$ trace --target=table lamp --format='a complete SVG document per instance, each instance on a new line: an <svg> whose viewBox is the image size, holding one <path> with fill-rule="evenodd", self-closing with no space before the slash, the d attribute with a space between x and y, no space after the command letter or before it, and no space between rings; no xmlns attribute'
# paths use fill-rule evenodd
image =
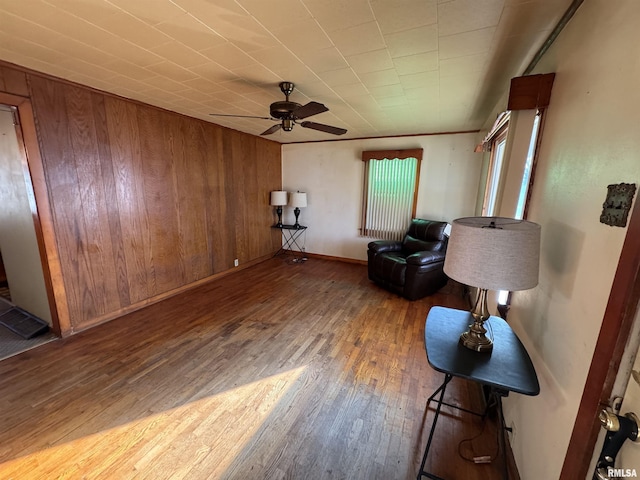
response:
<svg viewBox="0 0 640 480"><path fill-rule="evenodd" d="M300 208L303 208L307 206L307 194L304 192L292 192L290 195L290 199L289 204L294 207L295 223L293 228L300 228L301 226L298 221L299 216L300 212Z"/></svg>
<svg viewBox="0 0 640 480"><path fill-rule="evenodd" d="M281 220L282 218L283 206L287 205L287 191L272 191L270 194L270 206L276 206L276 212L278 216L278 221L275 227L282 227L283 225Z"/></svg>
<svg viewBox="0 0 640 480"><path fill-rule="evenodd" d="M478 295L471 313L473 323L468 330L461 335L460 342L466 347L479 352L490 352L494 346L492 340L485 335L487 331L482 324L490 317L487 306L487 290L506 290L513 291L530 289L536 286L538 282L539 254L540 250L540 225L529 221L500 217L465 217L453 221L444 264L444 271L450 278L464 284L478 288Z"/></svg>

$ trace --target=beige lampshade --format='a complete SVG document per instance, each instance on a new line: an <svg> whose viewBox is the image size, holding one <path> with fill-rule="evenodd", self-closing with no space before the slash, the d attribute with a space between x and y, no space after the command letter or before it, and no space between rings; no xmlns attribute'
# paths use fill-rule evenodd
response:
<svg viewBox="0 0 640 480"><path fill-rule="evenodd" d="M465 217L453 221L444 264L444 271L450 278L467 285L489 290L506 290L513 291L530 289L538 284L541 226L529 221L500 217Z"/></svg>
<svg viewBox="0 0 640 480"><path fill-rule="evenodd" d="M304 192L291 192L289 200L289 205L293 207L302 208L307 206L307 194Z"/></svg>
<svg viewBox="0 0 640 480"><path fill-rule="evenodd" d="M272 191L270 194L270 205L273 206L282 206L287 205L287 196L288 192L284 191Z"/></svg>

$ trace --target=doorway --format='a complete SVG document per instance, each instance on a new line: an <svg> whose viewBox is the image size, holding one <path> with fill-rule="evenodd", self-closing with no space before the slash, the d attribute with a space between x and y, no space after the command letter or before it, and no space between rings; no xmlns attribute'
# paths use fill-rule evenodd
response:
<svg viewBox="0 0 640 480"><path fill-rule="evenodd" d="M597 439L602 431L599 413L610 404L612 395L619 372L624 376L631 374L630 369L624 370L625 358L635 357L637 346L629 342L640 307L640 244L637 240L640 236L640 204L636 198L628 222L628 227L597 342L597 347L594 353L563 465L561 479L591 478L594 454L599 453L596 446Z"/></svg>
<svg viewBox="0 0 640 480"><path fill-rule="evenodd" d="M8 105L0 104L0 201L3 207L0 211L0 254L2 259L1 268L3 275L0 286L0 359L13 355L56 338L54 334L46 329L39 329L38 334L31 336L11 327L10 319L21 323L38 320L52 326L52 316L46 286L41 254L34 221L35 202L19 126L17 108Z"/></svg>
<svg viewBox="0 0 640 480"><path fill-rule="evenodd" d="M640 411L640 304L636 304L635 317L620 364L611 395L611 406L605 410L611 413L607 418L622 416L623 422L625 417L631 419L630 427L635 423L635 436L628 437L624 432L614 436L615 432L610 433L603 427L599 434L589 471L594 472L598 467L604 477L626 476L637 477L640 473L640 445L637 434L640 426L640 420L637 415ZM603 458L603 452L609 455L612 460ZM624 475L615 475L613 474L622 471ZM611 472L612 468L617 472ZM619 424L619 420L614 420Z"/></svg>
<svg viewBox="0 0 640 480"><path fill-rule="evenodd" d="M0 250L0 298L3 298L9 301L11 301L10 291L8 285L5 268L4 267L4 263L2 259L2 255Z"/></svg>

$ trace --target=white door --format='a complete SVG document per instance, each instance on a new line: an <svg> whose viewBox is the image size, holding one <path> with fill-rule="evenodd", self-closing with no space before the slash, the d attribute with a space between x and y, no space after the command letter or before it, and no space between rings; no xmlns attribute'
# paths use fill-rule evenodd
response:
<svg viewBox="0 0 640 480"><path fill-rule="evenodd" d="M635 415L640 419L640 356L639 352L640 336L640 308L638 304L634 323L618 373L617 379L613 389L614 395L612 403L614 408L613 412L625 419ZM623 442L616 457L613 467L599 470L602 476L592 477L593 473L589 473L588 480L592 478L614 479L623 478L640 478L640 442L628 439ZM595 452L591 472L594 472L595 465L602 452L606 431L603 427ZM616 397L616 392L620 392ZM614 410L619 407L619 411ZM640 441L640 431L638 438Z"/></svg>
<svg viewBox="0 0 640 480"><path fill-rule="evenodd" d="M14 112L10 107L0 106L0 206L0 251L1 251L13 304L38 317L51 325L51 312L47 296L43 270L33 218L35 205L30 205L34 196L30 181L25 178L27 171L14 124Z"/></svg>

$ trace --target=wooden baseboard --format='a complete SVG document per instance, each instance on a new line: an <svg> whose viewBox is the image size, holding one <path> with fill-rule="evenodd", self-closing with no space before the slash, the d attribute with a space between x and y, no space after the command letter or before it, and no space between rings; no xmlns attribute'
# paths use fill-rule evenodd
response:
<svg viewBox="0 0 640 480"><path fill-rule="evenodd" d="M115 319L161 301L215 280L222 278L230 274L256 265L272 258L276 252L255 259L241 265L199 280L178 288L150 298L127 307L96 318L90 322L82 325L72 327L71 334L78 333ZM316 258L347 263L366 265L366 261L326 255L308 253L305 255L309 258Z"/></svg>
<svg viewBox="0 0 640 480"><path fill-rule="evenodd" d="M506 440L506 450L505 454L507 455L507 466L509 474L509 478L512 480L520 480L519 472L516 464L515 459L509 438L508 434Z"/></svg>
<svg viewBox="0 0 640 480"><path fill-rule="evenodd" d="M305 255L309 258L318 258L326 260L337 261L354 264L367 265L367 261L365 260L354 259L342 257L332 256L312 253L308 253Z"/></svg>
<svg viewBox="0 0 640 480"><path fill-rule="evenodd" d="M110 313L96 318L89 322L80 326L73 326L71 334L78 333L136 311L150 305L154 304L202 285L224 277L228 275L253 266L271 258L273 255L265 255L243 264L201 279L183 286L163 293Z"/></svg>

